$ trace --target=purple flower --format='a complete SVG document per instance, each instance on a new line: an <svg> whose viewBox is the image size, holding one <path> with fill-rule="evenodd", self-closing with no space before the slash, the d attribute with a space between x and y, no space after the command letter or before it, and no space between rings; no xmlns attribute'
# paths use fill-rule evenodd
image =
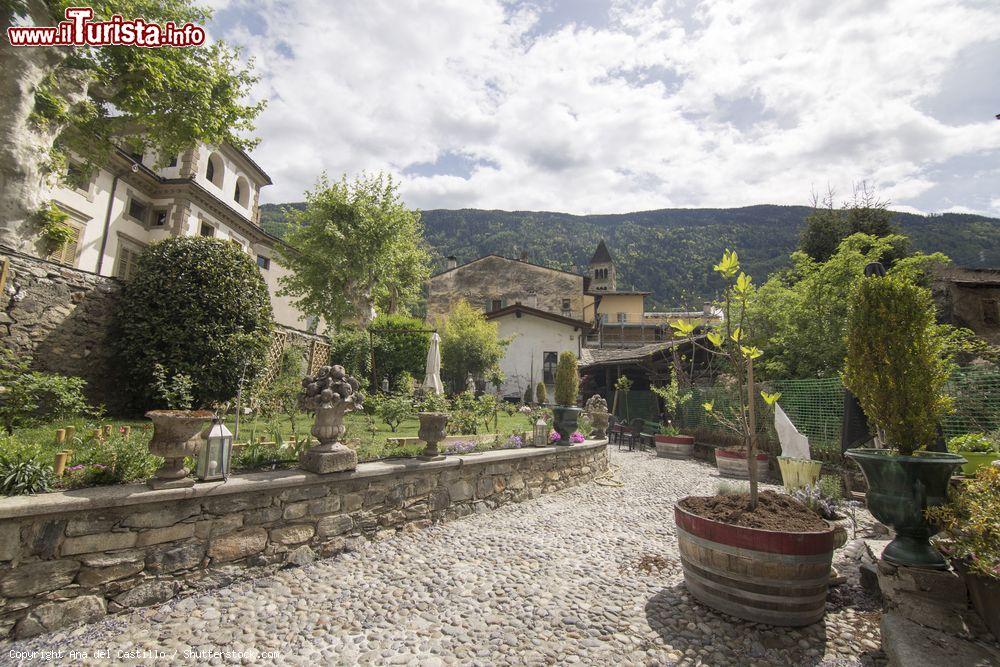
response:
<svg viewBox="0 0 1000 667"><path fill-rule="evenodd" d="M517 435L511 435L508 439L506 443L506 447L511 449L515 449L523 447L523 441L521 437Z"/></svg>
<svg viewBox="0 0 1000 667"><path fill-rule="evenodd" d="M576 431L571 434L570 439L571 443L582 443L585 441L585 437L580 431Z"/></svg>
<svg viewBox="0 0 1000 667"><path fill-rule="evenodd" d="M475 441L455 441L457 442L448 443L445 448L444 453L452 455L465 454L474 450L478 443Z"/></svg>
<svg viewBox="0 0 1000 667"><path fill-rule="evenodd" d="M549 442L552 443L559 441L561 438L560 434L556 431L552 430L549 437Z"/></svg>

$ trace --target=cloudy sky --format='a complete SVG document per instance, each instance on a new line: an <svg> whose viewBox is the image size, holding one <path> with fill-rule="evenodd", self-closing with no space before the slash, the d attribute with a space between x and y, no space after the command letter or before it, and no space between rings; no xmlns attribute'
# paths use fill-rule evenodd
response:
<svg viewBox="0 0 1000 667"><path fill-rule="evenodd" d="M256 93L270 102L259 123L260 146L253 154L276 182L262 193L264 202L298 201L324 169L332 175L385 168L400 177L406 203L423 209L469 207L576 212L618 212L669 207L716 207L771 203L808 204L811 192L834 188L844 199L855 181L868 180L899 210L1000 213L1000 76L1000 3L995 0L533 0L217 0L211 35L245 47L263 77Z"/></svg>

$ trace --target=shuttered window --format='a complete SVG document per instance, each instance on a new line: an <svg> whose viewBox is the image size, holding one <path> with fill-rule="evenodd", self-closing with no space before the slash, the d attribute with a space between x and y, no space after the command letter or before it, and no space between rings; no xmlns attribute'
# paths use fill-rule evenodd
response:
<svg viewBox="0 0 1000 667"><path fill-rule="evenodd" d="M67 221L65 224L72 229L73 234L70 240L54 250L47 256L49 260L70 266L75 266L78 249L82 232L82 227Z"/></svg>
<svg viewBox="0 0 1000 667"><path fill-rule="evenodd" d="M115 276L122 280L128 280L133 274L136 268L141 249L138 245L124 240L120 240L117 254Z"/></svg>

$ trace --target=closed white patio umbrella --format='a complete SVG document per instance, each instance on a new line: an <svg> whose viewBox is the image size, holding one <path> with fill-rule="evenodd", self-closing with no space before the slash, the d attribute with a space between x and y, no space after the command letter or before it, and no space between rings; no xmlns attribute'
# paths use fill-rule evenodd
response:
<svg viewBox="0 0 1000 667"><path fill-rule="evenodd" d="M440 356L440 336L436 333L432 333L426 363L426 369L423 387L433 391L439 395L444 393L443 386L440 376L441 361Z"/></svg>

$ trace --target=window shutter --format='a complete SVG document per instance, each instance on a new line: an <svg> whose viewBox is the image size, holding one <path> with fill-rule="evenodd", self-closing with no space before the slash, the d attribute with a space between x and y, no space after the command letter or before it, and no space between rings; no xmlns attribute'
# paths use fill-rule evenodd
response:
<svg viewBox="0 0 1000 667"><path fill-rule="evenodd" d="M485 299L484 306L484 311L485 313L489 313L491 312L492 304L492 299L488 297Z"/></svg>
<svg viewBox="0 0 1000 667"><path fill-rule="evenodd" d="M123 280L127 280L130 276L134 268L137 257L137 253L131 248L122 245L119 249L118 268L116 272L116 277Z"/></svg>
<svg viewBox="0 0 1000 667"><path fill-rule="evenodd" d="M73 266L75 262L81 229L75 225L70 225L72 232L71 238L48 255L48 259L63 264Z"/></svg>

